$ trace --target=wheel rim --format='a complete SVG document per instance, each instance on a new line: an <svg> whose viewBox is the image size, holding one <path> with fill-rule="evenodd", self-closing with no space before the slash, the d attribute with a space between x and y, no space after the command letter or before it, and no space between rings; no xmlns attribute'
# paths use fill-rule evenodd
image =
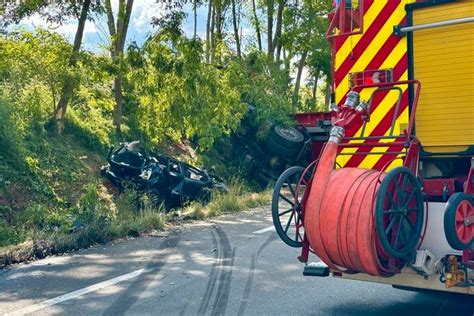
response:
<svg viewBox="0 0 474 316"><path fill-rule="evenodd" d="M470 220L474 215L474 210L470 201L466 200L462 200L458 205L456 210L455 219L455 227L458 238L461 242L465 243L469 243L472 238L474 227L473 229L473 224Z"/></svg>
<svg viewBox="0 0 474 316"><path fill-rule="evenodd" d="M296 133L293 130L289 129L282 129L280 130L282 134L283 134L289 138L296 139L297 137Z"/></svg>
<svg viewBox="0 0 474 316"><path fill-rule="evenodd" d="M304 186L298 186L299 181L304 170L302 167L291 167L284 172L277 181L274 190L272 202L272 215L275 228L281 239L287 244L293 247L301 247L304 234L301 198L303 195L296 190L304 190Z"/></svg>
<svg viewBox="0 0 474 316"><path fill-rule="evenodd" d="M318 160L315 160L309 165L305 168L301 175L297 185L296 190L295 201L300 201L301 209L301 216L302 220L300 224L296 228L300 238L303 240L304 236L304 212L306 203L310 189L312 180L314 173ZM301 189L304 188L304 190Z"/></svg>
<svg viewBox="0 0 474 316"><path fill-rule="evenodd" d="M410 170L404 167L400 167L389 172L382 181L377 197L376 212L376 230L381 244L386 253L397 258L403 258L413 251L421 237L421 231L423 224L424 213L421 189L418 182Z"/></svg>
<svg viewBox="0 0 474 316"><path fill-rule="evenodd" d="M276 132L280 134L282 137L288 139L286 140L296 141L294 142L300 141L302 140L300 135L302 134L297 130L294 128L285 128L277 125L275 128Z"/></svg>

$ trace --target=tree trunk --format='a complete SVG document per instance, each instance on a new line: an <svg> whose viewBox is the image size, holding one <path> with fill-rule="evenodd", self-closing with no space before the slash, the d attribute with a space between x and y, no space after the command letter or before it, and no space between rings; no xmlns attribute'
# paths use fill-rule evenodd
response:
<svg viewBox="0 0 474 316"><path fill-rule="evenodd" d="M220 46L223 40L223 5L222 1L217 1L215 7L215 12L214 17L215 23L215 27L216 33L215 31L214 52L214 57L217 57L220 62L220 60L222 55L221 51ZM217 55L215 54L216 50L217 48Z"/></svg>
<svg viewBox="0 0 474 316"><path fill-rule="evenodd" d="M331 104L331 84L329 78L326 83L326 87L325 104L326 109L324 110L329 111Z"/></svg>
<svg viewBox="0 0 474 316"><path fill-rule="evenodd" d="M297 76L295 84L295 88L293 96L293 107L296 109L299 99L299 93L301 84L302 74L306 63L306 59L308 54L308 50L305 50L303 53L301 58L299 62Z"/></svg>
<svg viewBox="0 0 474 316"><path fill-rule="evenodd" d="M317 90L319 75L320 74L319 65L316 69L314 79L314 84L312 92L312 100L314 104L315 108L317 104Z"/></svg>
<svg viewBox="0 0 474 316"><path fill-rule="evenodd" d="M56 132L59 136L61 134L64 128L64 119L68 104L72 93L75 87L72 81L66 78L63 85L60 99L54 113L55 118L56 122ZM85 24L86 22L91 0L85 0L83 3L80 15L79 17L77 30L75 36L72 53L71 54L68 65L72 68L76 66L77 60L81 45L83 37Z"/></svg>
<svg viewBox="0 0 474 316"><path fill-rule="evenodd" d="M255 26L257 39L258 48L260 52L263 50L262 45L262 40L261 36L260 25L257 13L255 0L252 0L252 8Z"/></svg>
<svg viewBox="0 0 474 316"><path fill-rule="evenodd" d="M210 30L211 44L211 63L215 61L216 47L215 25L216 24L215 21L216 10L214 6L212 7L211 22Z"/></svg>
<svg viewBox="0 0 474 316"><path fill-rule="evenodd" d="M281 39L283 23L283 11L286 4L286 0L279 0L277 14L277 19L276 23L275 36L273 42L273 49L275 54L276 60L280 60L281 50Z"/></svg>
<svg viewBox="0 0 474 316"><path fill-rule="evenodd" d="M194 0L193 5L194 24L194 38L197 38L197 0Z"/></svg>
<svg viewBox="0 0 474 316"><path fill-rule="evenodd" d="M123 94L122 90L123 76L122 71L120 68L120 61L123 56L124 47L133 6L133 0L123 0L119 0L119 8L116 23L116 27L110 1L111 0L105 0L105 5L107 17L107 23L111 39L111 56L117 68L116 78L114 80L114 93L115 103L113 111L113 123L117 132L120 133L121 129L123 106Z"/></svg>
<svg viewBox="0 0 474 316"><path fill-rule="evenodd" d="M113 12L111 6L110 0L105 0L105 7L107 18L107 24L111 38L111 44L113 53L115 53L114 49L114 43L113 43L116 32L114 19Z"/></svg>
<svg viewBox="0 0 474 316"><path fill-rule="evenodd" d="M315 81L312 91L312 101L314 105L315 108L317 104L317 81L318 77L315 77Z"/></svg>
<svg viewBox="0 0 474 316"><path fill-rule="evenodd" d="M236 11L235 0L231 0L232 2L232 16L234 32L234 36L236 44L237 54L240 59L241 57L241 48L239 35L238 26L238 22L237 15Z"/></svg>
<svg viewBox="0 0 474 316"><path fill-rule="evenodd" d="M274 4L274 0L267 0L267 37L268 41L267 48L268 55L272 60L273 52L273 22Z"/></svg>
<svg viewBox="0 0 474 316"><path fill-rule="evenodd" d="M209 0L209 4L208 11L206 26L206 50L205 54L206 58L206 62L209 63L210 61L211 38L211 23L212 13L213 1L211 0Z"/></svg>

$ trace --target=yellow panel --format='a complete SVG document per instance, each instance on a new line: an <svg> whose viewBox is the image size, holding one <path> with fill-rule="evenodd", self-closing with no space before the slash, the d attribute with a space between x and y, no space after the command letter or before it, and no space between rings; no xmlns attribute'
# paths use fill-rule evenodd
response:
<svg viewBox="0 0 474 316"><path fill-rule="evenodd" d="M422 84L421 94L416 115L416 133L425 150L435 152L455 152L465 150L467 146L474 145L474 99L473 95L474 77L474 22L456 25L414 31L414 75ZM414 25L437 22L474 16L474 0L465 0L453 3L433 6L414 10L413 21Z"/></svg>

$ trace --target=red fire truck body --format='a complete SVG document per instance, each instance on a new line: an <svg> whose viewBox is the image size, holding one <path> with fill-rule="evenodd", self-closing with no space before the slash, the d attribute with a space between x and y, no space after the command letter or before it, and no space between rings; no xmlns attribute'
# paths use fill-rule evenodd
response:
<svg viewBox="0 0 474 316"><path fill-rule="evenodd" d="M331 274L336 277L385 283L404 288L438 290L469 294L474 294L474 158L474 102L472 90L474 83L474 2L467 0L454 1L450 0L400 0L380 1L371 0L341 1L329 16L330 24L327 35L332 49L332 88L335 105L332 113L296 114L296 122L308 130L332 120L330 142L312 141L313 163L306 168L292 167L285 171L276 182L272 207L275 229L284 242L293 247L302 247L301 261L307 263L309 253L314 252L321 260L322 264L305 266L305 274L324 276ZM293 197L288 211L282 206L289 188ZM365 255L374 259L365 261Z"/></svg>

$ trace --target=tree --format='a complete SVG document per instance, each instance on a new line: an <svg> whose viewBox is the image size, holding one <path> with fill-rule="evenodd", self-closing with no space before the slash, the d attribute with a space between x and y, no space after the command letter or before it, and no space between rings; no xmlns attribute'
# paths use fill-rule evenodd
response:
<svg viewBox="0 0 474 316"><path fill-rule="evenodd" d="M261 35L260 24L259 19L257 13L256 0L250 0L252 1L252 5L253 21L256 32L257 42L259 51L262 51L262 40Z"/></svg>
<svg viewBox="0 0 474 316"><path fill-rule="evenodd" d="M134 121L138 123L138 127L142 134L155 143L162 141L167 137L177 141L194 138L203 149L212 145L215 139L224 134L228 134L237 127L247 108L240 101L241 70L239 63L233 63L219 68L205 62L203 58L204 52L202 44L199 40L186 38L180 28L176 28L176 19L182 20L183 16L179 14L171 14L169 20L160 24L160 30L149 38L142 49L128 56L135 56L136 60L129 63L141 65L128 74L129 82L133 85L132 89L137 92L138 99L140 105L135 113Z"/></svg>
<svg viewBox="0 0 474 316"><path fill-rule="evenodd" d="M105 9L107 17L107 23L111 40L111 44L110 51L112 59L116 67L116 75L114 81L114 90L115 104L113 112L113 123L117 132L121 131L123 104L123 93L122 89L123 81L123 75L121 67L121 62L123 58L124 48L130 19L133 6L133 0L117 0L119 1L117 17L115 19L114 16L110 0L105 0Z"/></svg>
<svg viewBox="0 0 474 316"><path fill-rule="evenodd" d="M280 60L282 46L281 39L283 24L283 12L285 8L286 2L286 0L278 0L277 18L276 22L276 26L275 35L273 41L273 53L275 54L276 60Z"/></svg>
<svg viewBox="0 0 474 316"><path fill-rule="evenodd" d="M267 18L267 52L270 59L273 59L273 31L274 11L274 0L266 0Z"/></svg>
<svg viewBox="0 0 474 316"><path fill-rule="evenodd" d="M296 80L295 82L295 86L293 95L292 100L293 107L297 108L296 107L298 103L299 99L299 93L301 85L301 81L304 68L306 65L306 59L308 55L309 50L307 49L305 50L304 50L298 63Z"/></svg>
<svg viewBox="0 0 474 316"><path fill-rule="evenodd" d="M66 18L73 16L78 19L78 24L71 53L69 59L68 65L69 69L65 72L73 73L77 63L77 59L81 48L85 25L91 11L101 11L100 4L92 4L91 0L55 2L27 0L18 2L18 4L6 2L0 5L0 12L3 12L4 17L2 24L5 26L11 23L18 23L25 18L37 13L49 22L61 24ZM75 81L69 76L65 76L59 101L53 112L57 135L61 134L64 128L64 120L68 104L75 87Z"/></svg>
<svg viewBox="0 0 474 316"><path fill-rule="evenodd" d="M56 131L58 135L61 134L64 128L64 119L69 101L72 94L74 90L74 81L68 78L63 82L63 87L61 93L61 97L55 109ZM76 32L72 51L69 60L68 64L70 68L74 68L76 66L79 52L81 47L84 31L86 20L88 15L91 2L90 0L84 0L82 6L81 12L78 21L78 26Z"/></svg>
<svg viewBox="0 0 474 316"><path fill-rule="evenodd" d="M208 10L206 26L206 44L205 53L206 61L208 64L210 60L211 42L211 38L212 40L211 33L211 19L213 22L213 16L212 18L213 12L213 0L209 0L208 5Z"/></svg>
<svg viewBox="0 0 474 316"><path fill-rule="evenodd" d="M303 72L308 65L311 67L309 73L314 72L314 67L318 67L318 65L325 65L329 64L330 56L327 42L325 38L325 33L328 26L328 22L325 16L332 9L331 2L327 0L317 2L310 0L305 0L301 1L295 1L292 5L288 6L284 20L286 31L281 37L282 47L287 52L286 61L288 63L292 60L297 59L296 66L296 78L292 95L292 105L296 109L300 101L300 87L302 86ZM322 66L322 70L329 69ZM329 70L326 74L329 79ZM310 59L310 64L306 61Z"/></svg>
<svg viewBox="0 0 474 316"><path fill-rule="evenodd" d="M197 0L193 0L193 12L194 18L193 23L194 21L193 28L193 37L196 38L197 38Z"/></svg>
<svg viewBox="0 0 474 316"><path fill-rule="evenodd" d="M234 37L236 44L236 48L238 57L241 58L242 55L241 50L240 38L239 33L239 29L238 25L239 17L237 16L236 5L236 0L231 0L232 8L232 17L234 32Z"/></svg>

